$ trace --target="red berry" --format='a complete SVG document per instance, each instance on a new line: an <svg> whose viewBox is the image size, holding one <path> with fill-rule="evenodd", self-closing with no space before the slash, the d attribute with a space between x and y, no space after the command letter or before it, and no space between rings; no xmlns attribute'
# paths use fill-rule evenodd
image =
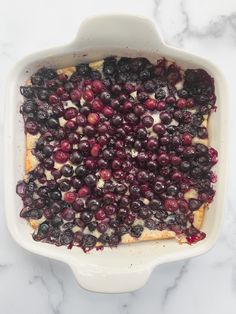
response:
<svg viewBox="0 0 236 314"><path fill-rule="evenodd" d="M65 127L71 130L75 130L77 127L78 126L76 121L70 120L69 120L65 123Z"/></svg>
<svg viewBox="0 0 236 314"><path fill-rule="evenodd" d="M206 236L207 235L203 232L201 232L199 231L196 235L192 235L187 237L187 240L189 244L192 244L204 239Z"/></svg>
<svg viewBox="0 0 236 314"><path fill-rule="evenodd" d="M149 110L155 110L157 107L157 101L154 99L150 98L146 100L145 103L145 107Z"/></svg>
<svg viewBox="0 0 236 314"><path fill-rule="evenodd" d="M95 168L96 167L96 163L94 159L90 158L87 158L85 161L85 166L86 168L91 170Z"/></svg>
<svg viewBox="0 0 236 314"><path fill-rule="evenodd" d="M173 199L166 199L164 203L164 205L167 211L173 212L178 210L179 206L177 200Z"/></svg>
<svg viewBox="0 0 236 314"><path fill-rule="evenodd" d="M84 197L88 195L89 193L89 188L86 186L84 186L80 188L78 192L78 194L80 197Z"/></svg>
<svg viewBox="0 0 236 314"><path fill-rule="evenodd" d="M91 154L93 157L97 157L99 154L101 147L99 144L94 144L91 149Z"/></svg>
<svg viewBox="0 0 236 314"><path fill-rule="evenodd" d="M61 96L65 91L64 87L60 86L61 87L58 87L56 92L58 96Z"/></svg>
<svg viewBox="0 0 236 314"><path fill-rule="evenodd" d="M99 80L94 80L92 83L92 89L94 93L100 93L102 92L104 88L103 83Z"/></svg>
<svg viewBox="0 0 236 314"><path fill-rule="evenodd" d="M55 94L51 94L49 97L49 103L51 104L55 104L59 102L59 99L57 95Z"/></svg>
<svg viewBox="0 0 236 314"><path fill-rule="evenodd" d="M174 171L172 175L171 174L171 178L173 181L180 182L182 178L182 174L178 171Z"/></svg>
<svg viewBox="0 0 236 314"><path fill-rule="evenodd" d="M87 121L86 117L80 114L78 114L76 120L78 125L81 126L85 126Z"/></svg>
<svg viewBox="0 0 236 314"><path fill-rule="evenodd" d="M178 156L171 156L170 160L172 165L174 165L175 166L180 164L181 162L181 158Z"/></svg>
<svg viewBox="0 0 236 314"><path fill-rule="evenodd" d="M126 101L123 105L123 112L127 112L132 110L133 106L133 103L132 103L128 101Z"/></svg>
<svg viewBox="0 0 236 314"><path fill-rule="evenodd" d="M89 102L91 102L94 98L94 92L93 94L92 90L85 90L83 94L84 101L85 100Z"/></svg>
<svg viewBox="0 0 236 314"><path fill-rule="evenodd" d="M74 102L79 102L82 96L82 92L78 89L73 89L72 91L71 89L70 96L71 100Z"/></svg>
<svg viewBox="0 0 236 314"><path fill-rule="evenodd" d="M68 120L72 119L76 117L78 113L78 110L76 108L72 107L65 109L64 116L65 119Z"/></svg>
<svg viewBox="0 0 236 314"><path fill-rule="evenodd" d="M154 124L153 129L154 132L160 135L164 134L166 132L166 128L163 124L159 123L155 123L157 124Z"/></svg>
<svg viewBox="0 0 236 314"><path fill-rule="evenodd" d="M111 171L107 169L104 169L100 171L100 175L103 180L109 180L111 177Z"/></svg>
<svg viewBox="0 0 236 314"><path fill-rule="evenodd" d="M107 106L103 109L103 112L104 116L108 117L112 117L114 112L114 111L111 107Z"/></svg>
<svg viewBox="0 0 236 314"><path fill-rule="evenodd" d="M181 98L179 99L178 100L176 106L181 109L185 108L187 104L187 103L186 99Z"/></svg>
<svg viewBox="0 0 236 314"><path fill-rule="evenodd" d="M186 107L189 108L195 107L194 106L194 99L192 98L188 98L190 99L187 99L186 103Z"/></svg>
<svg viewBox="0 0 236 314"><path fill-rule="evenodd" d="M192 144L192 136L188 133L183 133L181 137L183 145L184 145L188 146Z"/></svg>
<svg viewBox="0 0 236 314"><path fill-rule="evenodd" d="M97 113L90 113L87 118L88 123L92 125L97 125L99 123L100 117Z"/></svg>
<svg viewBox="0 0 236 314"><path fill-rule="evenodd" d="M65 152L70 152L71 148L71 143L70 145L69 141L65 140L62 140L60 144L61 148L62 151Z"/></svg>
<svg viewBox="0 0 236 314"><path fill-rule="evenodd" d="M166 109L166 103L163 101L159 101L156 106L156 107L158 111L162 111Z"/></svg>
<svg viewBox="0 0 236 314"><path fill-rule="evenodd" d="M180 199L182 200L178 200L179 211L180 210L182 212L187 213L189 210L188 202L186 200Z"/></svg>
<svg viewBox="0 0 236 314"><path fill-rule="evenodd" d="M218 159L218 153L214 148L210 148L208 152L211 159L211 161L213 165L217 163Z"/></svg>
<svg viewBox="0 0 236 314"><path fill-rule="evenodd" d="M167 96L165 100L167 104L174 104L176 101L175 97L171 96Z"/></svg>
<svg viewBox="0 0 236 314"><path fill-rule="evenodd" d="M66 163L64 162L68 161L69 157L69 154L65 152L61 151L63 150L59 150L55 152L54 156L54 160L59 163Z"/></svg>
<svg viewBox="0 0 236 314"><path fill-rule="evenodd" d="M98 220L104 220L106 218L106 214L105 214L104 210L101 209L97 211L95 215L95 218Z"/></svg>
<svg viewBox="0 0 236 314"><path fill-rule="evenodd" d="M73 203L75 201L76 197L76 193L74 192L66 192L64 195L64 200L69 203Z"/></svg>
<svg viewBox="0 0 236 314"><path fill-rule="evenodd" d="M96 98L96 99L93 100L92 105L92 109L95 111L102 112L104 107L103 102L102 104L101 100Z"/></svg>
<svg viewBox="0 0 236 314"><path fill-rule="evenodd" d="M158 162L163 166L163 165L167 165L169 162L169 156L165 153L161 153L163 154L160 154L158 158Z"/></svg>
<svg viewBox="0 0 236 314"><path fill-rule="evenodd" d="M112 164L112 168L116 170L121 168L122 164L120 160L118 159L113 159Z"/></svg>
<svg viewBox="0 0 236 314"><path fill-rule="evenodd" d="M100 125L97 129L97 131L99 134L103 134L107 133L108 127L104 124Z"/></svg>

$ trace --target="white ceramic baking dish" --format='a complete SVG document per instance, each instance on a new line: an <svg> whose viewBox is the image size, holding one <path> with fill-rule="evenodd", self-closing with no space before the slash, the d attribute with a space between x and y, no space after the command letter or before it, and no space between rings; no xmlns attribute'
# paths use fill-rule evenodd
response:
<svg viewBox="0 0 236 314"><path fill-rule="evenodd" d="M209 250L215 242L218 235L223 215L226 179L227 151L226 135L227 107L227 100L226 85L221 73L212 63L204 59L164 44L153 22L143 17L116 14L116 15L102 15L88 18L80 25L79 32L74 41L66 46L43 51L31 55L18 62L10 74L7 87L7 96L5 102L5 171L4 175L5 195L5 207L8 227L13 238L23 247L31 252L62 261L70 266L81 286L91 291L104 292L123 292L135 290L143 286L152 272L153 268L159 264L189 258L201 254ZM155 241L129 245L121 245L117 248L107 248L102 251L95 250L86 254L80 249L74 248L70 250L64 247L60 247L33 241L31 234L31 230L23 219L20 219L18 213L22 206L21 200L15 193L16 182L24 176L24 167L25 141L23 121L19 111L22 98L19 92L19 86L25 83L29 76L42 66L47 66L59 68L83 62L98 60L110 55L127 56L144 56L155 62L158 57L164 56L175 61L184 68L203 68L214 77L217 97L217 110L210 118L209 126L210 144L219 151L219 162L216 168L218 179L215 198L206 214L203 226L203 230L207 233L207 238L192 246L186 245L180 245L174 240Z"/></svg>

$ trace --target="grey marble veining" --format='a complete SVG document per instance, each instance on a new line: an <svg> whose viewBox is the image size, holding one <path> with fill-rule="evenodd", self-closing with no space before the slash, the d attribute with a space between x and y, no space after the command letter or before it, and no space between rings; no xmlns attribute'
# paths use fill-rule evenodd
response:
<svg viewBox="0 0 236 314"><path fill-rule="evenodd" d="M220 13L216 15L210 15L206 23L202 26L192 21L192 12L190 9L196 10L195 14L201 21L201 15L203 12L201 9L202 2L193 1L190 7L189 5L191 2L182 0L173 1L169 0L165 1L158 0L154 0L154 19L161 21L161 26L162 32L166 35L165 40L180 47L184 46L184 41L188 40L189 37L194 38L203 38L208 37L219 38L223 36L228 32L233 42L236 40L236 30L235 26L236 16L236 5L232 5L232 10L227 14ZM208 5L211 1L206 1L205 3L210 8L212 3ZM172 29L173 25L175 29ZM176 12L176 7L177 9L177 15Z"/></svg>
<svg viewBox="0 0 236 314"><path fill-rule="evenodd" d="M11 314L15 313L36 314L71 314L80 313L87 314L94 313L133 314L154 313L170 314L179 313L184 314L195 313L234 314L236 306L236 216L235 195L236 185L235 181L236 167L235 161L236 145L230 145L230 176L224 225L221 235L214 248L206 254L190 260L162 265L156 268L145 287L132 293L112 295L91 293L79 287L69 267L62 263L28 253L17 245L11 238L7 230L3 211L2 192L3 183L1 180L0 199L1 205L0 222L0 313ZM236 109L235 101L236 97L235 79L236 65L235 61L236 51L236 2L232 0L219 1L209 0L128 0L124 1L96 0L79 1L73 0L67 2L60 0L56 2L52 0L36 2L28 0L14 1L15 0L0 1L0 97L2 105L0 107L0 141L2 141L4 83L7 74L16 61L25 55L36 50L66 43L73 39L82 18L89 14L119 11L120 12L143 14L155 19L165 41L170 44L204 56L215 62L223 71L228 82L231 100L230 107L230 120L225 123L230 123L230 142L235 144L236 127L235 123Z"/></svg>

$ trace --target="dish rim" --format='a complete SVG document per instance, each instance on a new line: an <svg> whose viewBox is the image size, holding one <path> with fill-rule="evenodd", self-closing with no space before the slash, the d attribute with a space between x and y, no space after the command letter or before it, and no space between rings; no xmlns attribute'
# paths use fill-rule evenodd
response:
<svg viewBox="0 0 236 314"><path fill-rule="evenodd" d="M8 105L13 103L13 93L12 91L15 73L19 73L23 69L29 64L38 60L42 59L48 55L57 55L72 52L73 48L79 44L82 29L89 23L94 23L94 20L103 20L108 17L113 19L118 17L122 19L124 18L135 19L138 24L142 20L144 20L152 27L155 32L157 40L162 46L174 54L175 52L183 57L193 58L193 63L195 61L202 62L207 67L211 68L213 72L218 73L217 81L219 80L222 87L222 93L224 96L225 103L224 108L224 116L228 118L228 111L227 106L228 102L227 98L227 86L223 75L219 69L207 59L186 52L178 48L174 48L164 42L157 29L153 20L142 16L122 14L108 14L104 15L99 15L91 16L84 20L80 26L80 30L74 41L66 45L36 52L18 61L10 73L6 85L6 93L4 113L5 118L4 131L4 164L14 152L9 145L9 140L13 135L13 128L11 118L14 112L15 106L12 107ZM11 198L13 186L15 194L15 182L11 179L14 178L13 170L6 167L4 167L4 204L6 217L8 228L12 236L17 243L29 251L65 262L71 266L79 282L81 283L81 273L75 268L73 263L71 264L64 257L59 254L54 254L53 251L49 253L47 249L39 249L36 245L34 246L29 242L25 242L23 238L20 237L17 231L17 227L12 225L11 214L12 210L8 212L7 208L14 207L14 199ZM146 277L140 285L134 288L140 288L147 279L154 267L159 264L176 260L178 260L202 254L209 250L214 244L218 236L223 219L223 205L220 214L219 222L214 234L206 240L202 241L202 245L197 247L192 247L191 254L189 249L184 255L182 251L178 256L163 256L148 262L145 268ZM225 124L222 128L221 132L224 139L223 150L221 153L221 159L225 161L224 174L223 173L224 188L221 187L221 194L222 202L224 205L227 183L227 157L228 153L227 130L227 125ZM81 285L90 289L85 283ZM10 163L15 161L10 157ZM110 292L109 287L104 291ZM94 291L99 291L101 290L93 288ZM125 291L121 288L119 292ZM134 290L129 288L127 291Z"/></svg>

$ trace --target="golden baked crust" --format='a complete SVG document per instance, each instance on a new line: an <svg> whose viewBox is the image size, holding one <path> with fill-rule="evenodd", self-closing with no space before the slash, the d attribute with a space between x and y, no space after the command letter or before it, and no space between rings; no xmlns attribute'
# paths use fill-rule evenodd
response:
<svg viewBox="0 0 236 314"><path fill-rule="evenodd" d="M68 67L61 69L57 70L57 73L60 74L64 74L68 76L69 78L76 70L76 68L74 67Z"/></svg>
<svg viewBox="0 0 236 314"><path fill-rule="evenodd" d="M32 154L31 150L27 149L26 151L25 164L25 173L27 174L34 169L38 165L38 161L36 157Z"/></svg>
<svg viewBox="0 0 236 314"><path fill-rule="evenodd" d="M132 237L131 235L127 234L123 235L122 238L121 243L127 244L129 243L133 243L142 241L155 240L160 240L174 238L176 237L175 232L167 230L160 231L158 230L149 230L146 227L139 238Z"/></svg>
<svg viewBox="0 0 236 314"><path fill-rule="evenodd" d="M123 237L122 235L121 243L126 244L139 242L143 241L154 240L162 240L166 239L177 238L180 243L185 243L187 242L186 237L182 235L179 238L173 231L165 230L160 231L158 230L150 230L146 228L145 228L143 232L139 238L132 237L131 235L127 234L126 233ZM193 224L197 229L201 228L204 217L204 213L207 206L205 203L204 205L199 208L199 210L195 211L194 214L194 220Z"/></svg>
<svg viewBox="0 0 236 314"><path fill-rule="evenodd" d="M204 219L205 211L208 207L208 204L204 204L196 211L194 211L194 220L193 224L195 228L200 229L202 225Z"/></svg>
<svg viewBox="0 0 236 314"><path fill-rule="evenodd" d="M139 238L135 238L128 234L123 235L121 239L121 243L126 244L136 243L138 242L154 240L159 240L175 238L181 243L186 243L187 241L185 235L176 235L174 231L166 230L149 230L148 228L144 228L144 230ZM38 161L31 151L35 146L36 142L40 135L35 135L26 134L26 144L25 167L25 173L27 174L31 171L38 165ZM202 225L204 217L205 211L208 207L208 204L203 204L198 210L193 212L194 218L193 224L195 228L200 229ZM69 67L57 70L57 74L66 74L68 77L71 76L76 69L75 67ZM103 63L103 60L90 63L90 67L95 70L99 70ZM193 198L197 196L197 191L193 190L189 190L185 195L185 199ZM203 144L208 146L208 139L200 139L196 137L192 139L194 144L199 143ZM35 220L31 219L29 222L33 229L37 229L42 220ZM205 116L205 120L203 122L201 126L207 127L208 121L208 116ZM102 243L97 242L96 247L100 247L103 246ZM31 84L30 81L26 83Z"/></svg>

